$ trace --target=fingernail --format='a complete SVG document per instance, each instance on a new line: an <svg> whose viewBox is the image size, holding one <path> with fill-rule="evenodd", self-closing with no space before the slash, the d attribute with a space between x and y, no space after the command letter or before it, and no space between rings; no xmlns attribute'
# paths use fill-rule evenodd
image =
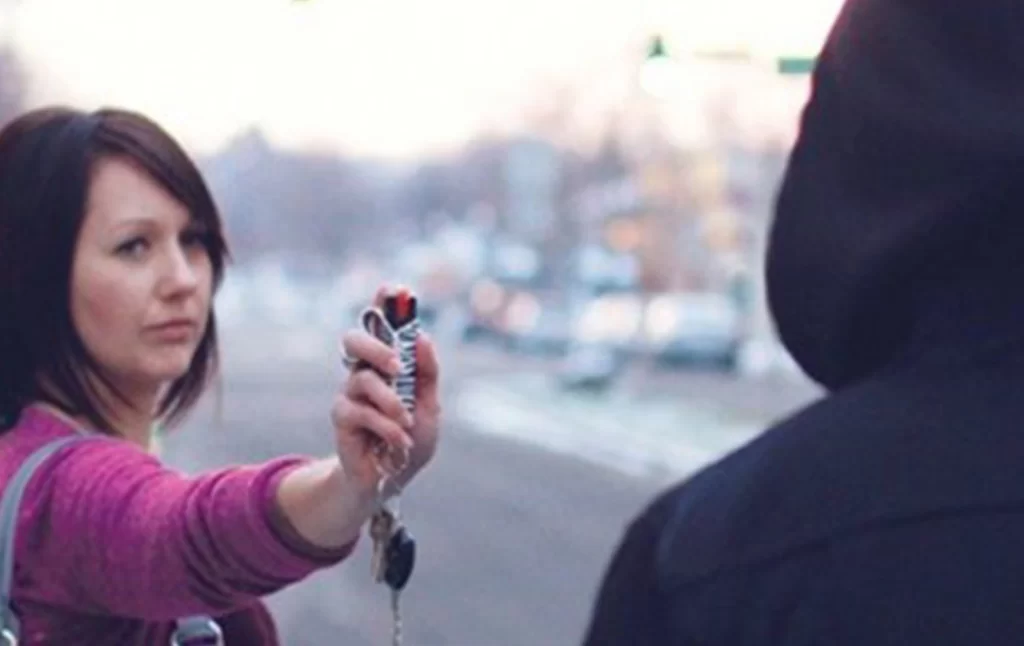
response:
<svg viewBox="0 0 1024 646"><path fill-rule="evenodd" d="M396 374L400 373L401 367L401 361L397 358L392 358L388 364L388 368L391 373Z"/></svg>
<svg viewBox="0 0 1024 646"><path fill-rule="evenodd" d="M404 423L407 428L412 428L414 424L414 418L410 413L406 412L404 416Z"/></svg>
<svg viewBox="0 0 1024 646"><path fill-rule="evenodd" d="M403 436L403 445L406 450L410 450L413 448L414 444L413 440L407 436Z"/></svg>

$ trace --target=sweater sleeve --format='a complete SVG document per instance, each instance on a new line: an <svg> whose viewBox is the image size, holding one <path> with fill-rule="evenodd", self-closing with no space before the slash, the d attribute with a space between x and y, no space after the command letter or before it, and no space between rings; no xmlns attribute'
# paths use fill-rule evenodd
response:
<svg viewBox="0 0 1024 646"><path fill-rule="evenodd" d="M308 461L301 457L284 457L261 464L225 468L190 477L165 467L157 459L121 441L86 441L63 448L40 467L27 488L18 525L16 560L21 574L30 574L33 598L85 611L157 621L199 613L220 614L231 611L306 577L317 569L338 563L352 553L354 543L337 550L319 549L303 540L276 506L278 484L289 471Z"/></svg>

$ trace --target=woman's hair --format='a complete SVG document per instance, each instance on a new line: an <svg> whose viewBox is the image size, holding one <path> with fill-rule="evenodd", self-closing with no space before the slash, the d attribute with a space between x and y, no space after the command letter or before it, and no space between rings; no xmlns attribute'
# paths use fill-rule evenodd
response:
<svg viewBox="0 0 1024 646"><path fill-rule="evenodd" d="M114 431L94 380L98 378L114 397L127 401L105 378L95 358L90 355L73 323L70 305L73 258L85 215L91 177L99 159L114 158L132 163L183 204L205 234L204 243L213 267L213 290L219 287L228 255L220 215L199 170L179 144L158 125L140 114L109 108L90 113L61 107L50 107L25 113L0 131L0 373L0 431L14 424L25 405L34 400L49 401L73 415L81 415L105 433ZM194 406L218 368L216 325L212 304L206 329L187 372L171 384L159 404L158 414L170 425L178 421Z"/></svg>

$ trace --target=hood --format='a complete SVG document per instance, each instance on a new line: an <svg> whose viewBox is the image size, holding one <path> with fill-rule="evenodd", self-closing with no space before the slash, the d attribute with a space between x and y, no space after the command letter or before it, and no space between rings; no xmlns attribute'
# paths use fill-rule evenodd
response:
<svg viewBox="0 0 1024 646"><path fill-rule="evenodd" d="M847 2L828 37L812 79L811 95L801 117L801 128L780 188L768 244L766 274L768 302L781 340L808 375L830 390L841 388L881 370L905 352L924 312L933 312L948 285L969 285L974 281L1007 280L1008 267L1024 278L1024 205L1024 40L1018 33L1024 14L1020 0L854 0Z"/></svg>

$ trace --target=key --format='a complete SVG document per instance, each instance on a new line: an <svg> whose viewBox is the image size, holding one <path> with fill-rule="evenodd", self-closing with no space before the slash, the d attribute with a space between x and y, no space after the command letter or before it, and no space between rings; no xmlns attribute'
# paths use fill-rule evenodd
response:
<svg viewBox="0 0 1024 646"><path fill-rule="evenodd" d="M403 642L403 627L400 600L400 590L391 590L391 602L393 629L392 634L392 646L402 646Z"/></svg>
<svg viewBox="0 0 1024 646"><path fill-rule="evenodd" d="M399 523L395 527L384 554L384 581L390 589L393 628L392 635L392 646L402 646L403 640L403 627L400 600L402 590L408 581L411 574L415 556L415 543L405 528Z"/></svg>
<svg viewBox="0 0 1024 646"><path fill-rule="evenodd" d="M381 583L384 579L387 563L387 548L395 531L396 518L390 510L382 506L371 519L370 528L370 534L373 544L373 550L371 560L371 573L375 582Z"/></svg>
<svg viewBox="0 0 1024 646"><path fill-rule="evenodd" d="M416 553L416 544L414 539L404 526L399 523L394 528L385 548L384 555L383 581L396 593L404 589L410 578L414 568Z"/></svg>

